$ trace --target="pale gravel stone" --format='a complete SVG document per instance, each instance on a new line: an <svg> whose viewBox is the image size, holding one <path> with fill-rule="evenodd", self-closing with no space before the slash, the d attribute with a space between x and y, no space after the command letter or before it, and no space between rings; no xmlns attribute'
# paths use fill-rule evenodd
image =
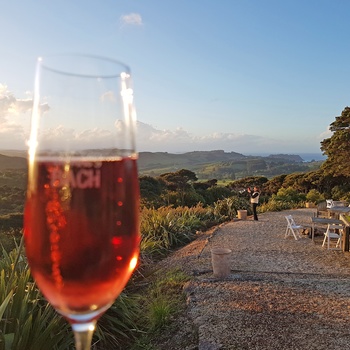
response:
<svg viewBox="0 0 350 350"><path fill-rule="evenodd" d="M197 328L199 350L268 349L319 349L350 349L350 253L338 251L327 251L321 247L323 236L317 237L314 244L307 236L297 241L290 237L284 238L287 223L284 216L292 213L296 222L311 226L311 216L315 214L310 208L286 211L260 214L258 223L252 220L236 221L225 224L207 233L200 233L195 241L176 252L160 263L160 268L173 268L177 266L193 276L192 280L187 284L185 290L188 295L187 326ZM221 280L213 277L212 273L210 249L214 247L228 248L232 250L231 260L231 274L227 279ZM174 335L172 349L181 349L176 346L179 335ZM182 349L193 349L190 339L187 347L182 345Z"/></svg>

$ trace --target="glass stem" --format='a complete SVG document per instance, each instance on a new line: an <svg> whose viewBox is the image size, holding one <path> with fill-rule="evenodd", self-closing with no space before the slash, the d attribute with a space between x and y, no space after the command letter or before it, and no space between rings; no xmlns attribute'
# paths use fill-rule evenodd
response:
<svg viewBox="0 0 350 350"><path fill-rule="evenodd" d="M94 332L96 323L95 321L91 321L91 322L80 324L82 323L76 324L72 324L72 328L74 333L75 342L76 350L90 350L91 346L92 337Z"/></svg>

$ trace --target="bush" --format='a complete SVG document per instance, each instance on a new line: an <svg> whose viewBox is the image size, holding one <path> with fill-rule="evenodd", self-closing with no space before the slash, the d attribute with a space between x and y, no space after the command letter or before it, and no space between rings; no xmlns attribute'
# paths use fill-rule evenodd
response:
<svg viewBox="0 0 350 350"><path fill-rule="evenodd" d="M23 214L21 213L10 213L12 214L0 215L0 230L6 230L13 229L17 231L21 231L23 227Z"/></svg>
<svg viewBox="0 0 350 350"><path fill-rule="evenodd" d="M230 197L217 201L214 205L214 212L216 216L220 216L222 217L222 221L231 220L235 218L237 214L237 210L244 209L248 211L249 212L251 212L250 205L247 199L243 198L235 197Z"/></svg>
<svg viewBox="0 0 350 350"><path fill-rule="evenodd" d="M325 201L325 197L318 191L316 189L312 189L307 193L306 197L306 201L311 202L317 204L321 202Z"/></svg>
<svg viewBox="0 0 350 350"><path fill-rule="evenodd" d="M184 303L180 301L184 296L184 294L181 298L181 294L184 283L189 280L189 277L179 270L175 269L168 272L164 275L162 274L157 276L157 278L150 287L148 291L148 295L146 300L146 311L145 315L147 319L147 323L151 331L159 330L167 324L171 319L171 317L179 311L179 305Z"/></svg>
<svg viewBox="0 0 350 350"><path fill-rule="evenodd" d="M330 198L332 198L334 200L349 200L350 193L349 192L348 185L346 184L342 185L338 185L333 187L331 191L331 195Z"/></svg>
<svg viewBox="0 0 350 350"><path fill-rule="evenodd" d="M262 203L264 204L259 205L257 211L260 213L272 211L278 212L279 211L291 209L303 206L303 202L290 202L285 200L281 200L276 198L272 198L266 203Z"/></svg>
<svg viewBox="0 0 350 350"><path fill-rule="evenodd" d="M260 204L258 207L258 212L263 213L261 212L274 211L279 211L291 209L296 208L304 207L306 197L304 194L300 193L292 187L282 188L265 203Z"/></svg>
<svg viewBox="0 0 350 350"><path fill-rule="evenodd" d="M202 189L195 190L204 198L204 203L208 205L212 205L217 201L231 196L232 192L229 188L221 186L214 186L204 190Z"/></svg>
<svg viewBox="0 0 350 350"><path fill-rule="evenodd" d="M112 350L121 348L125 348L124 344L136 339L139 334L137 325L136 324L140 316L139 300L140 296L139 295L123 292L118 297L113 304L100 318L97 323L96 330L93 337L93 343L92 350Z"/></svg>
<svg viewBox="0 0 350 350"><path fill-rule="evenodd" d="M275 198L273 199L278 200L290 202L296 202L305 201L306 197L304 194L300 193L292 187L287 187L289 188L282 188L278 190L277 195L273 195L272 198Z"/></svg>
<svg viewBox="0 0 350 350"><path fill-rule="evenodd" d="M153 209L143 208L141 215L141 234L142 238L141 245L141 249L144 254L154 256L163 256L169 250L187 243L193 238L195 231L202 227L201 221L194 208L180 207L176 208L170 207L162 207L158 209Z"/></svg>
<svg viewBox="0 0 350 350"><path fill-rule="evenodd" d="M0 261L0 349L11 349L44 350L48 349L59 350L74 349L74 338L69 323L55 311L51 305L44 299L32 278L23 251L23 239L20 245L9 254L4 250L3 257ZM93 338L93 349L113 350L119 347L122 343L135 338L137 333L135 320L139 319L139 307L136 303L138 296L129 296L122 293L97 323L97 328Z"/></svg>
<svg viewBox="0 0 350 350"><path fill-rule="evenodd" d="M216 207L204 207L200 204L194 207L162 207L157 209L147 208L143 208L141 212L141 251L145 260L149 258L157 258L162 257L168 253L172 249L185 245L194 239L196 231L209 228L215 225L223 222L232 217L234 209L232 199L224 199L217 204Z"/></svg>
<svg viewBox="0 0 350 350"><path fill-rule="evenodd" d="M187 191L184 195L184 206L190 207L194 207L200 203L205 203L205 199L200 194L193 190L189 190L191 191Z"/></svg>
<svg viewBox="0 0 350 350"><path fill-rule="evenodd" d="M172 332L172 323L180 312L186 308L186 299L183 290L185 283L191 278L177 268L168 271L158 270L155 274L150 276L150 280L147 287L144 291L141 301L140 308L139 327L142 333L141 337L131 346L126 348L136 350L143 349L158 349L157 342L162 338L167 339Z"/></svg>
<svg viewBox="0 0 350 350"><path fill-rule="evenodd" d="M28 266L22 250L23 239L21 245L9 254L3 250L4 258L1 260L0 267L0 349L16 349L39 350L49 349L60 350L65 350L70 348L74 345L73 335L67 322L44 300L35 284L31 278Z"/></svg>

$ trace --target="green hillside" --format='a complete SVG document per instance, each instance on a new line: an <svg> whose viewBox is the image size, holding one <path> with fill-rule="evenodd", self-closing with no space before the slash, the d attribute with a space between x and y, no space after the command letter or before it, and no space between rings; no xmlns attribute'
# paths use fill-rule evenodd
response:
<svg viewBox="0 0 350 350"><path fill-rule="evenodd" d="M14 156L8 156L1 154L0 155L0 170L15 169L26 169L27 167L27 162L26 158L22 157Z"/></svg>
<svg viewBox="0 0 350 350"><path fill-rule="evenodd" d="M214 150L212 151L198 151L179 154L175 154L164 152L140 152L138 164L140 175L158 176L163 173L172 172L182 169L187 169L195 172L199 179L235 180L249 176L265 176L269 178L282 174L288 174L296 172L305 172L318 169L322 162L303 162L303 159L298 155L289 155L285 154L270 155L266 157L252 156L248 156L235 152L225 152L222 150ZM21 170L26 171L27 165L24 152L20 153L9 152L5 153L0 151L0 171L9 170Z"/></svg>
<svg viewBox="0 0 350 350"><path fill-rule="evenodd" d="M170 167L175 168L183 168L187 165L191 167L198 165L226 161L244 159L247 157L242 154L234 152L225 153L221 150L217 150L213 151L198 151L190 152L179 154L173 154L165 152L139 152L139 166L140 170L145 171L153 169L168 168Z"/></svg>
<svg viewBox="0 0 350 350"><path fill-rule="evenodd" d="M305 163L299 155L287 155L281 154L264 157L252 156L246 156L242 154L234 152L225 152L221 150L205 151L191 152L180 154L174 154L163 152L152 153L150 152L140 152L139 157L139 170L141 175L158 176L163 173L172 172L181 169L187 169L195 172L199 179L210 179L215 178L219 180L223 179L232 180L254 175L255 176L259 175L269 177L296 172L305 172L317 169L322 162L311 162Z"/></svg>

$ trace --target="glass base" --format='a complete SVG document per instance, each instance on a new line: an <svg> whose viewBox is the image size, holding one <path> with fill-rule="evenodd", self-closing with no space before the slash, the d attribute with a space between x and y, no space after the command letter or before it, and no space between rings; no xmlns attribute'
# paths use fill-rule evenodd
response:
<svg viewBox="0 0 350 350"><path fill-rule="evenodd" d="M66 318L72 326L75 325L81 325L88 324L99 318L112 304L109 304L105 306L96 310L84 313L62 312L64 311L58 310L56 311Z"/></svg>
<svg viewBox="0 0 350 350"><path fill-rule="evenodd" d="M84 313L68 313L57 310L59 313L67 319L71 326L74 334L76 350L90 350L91 346L92 339L96 324L98 318L109 308L111 304L109 304L104 307L96 310Z"/></svg>

